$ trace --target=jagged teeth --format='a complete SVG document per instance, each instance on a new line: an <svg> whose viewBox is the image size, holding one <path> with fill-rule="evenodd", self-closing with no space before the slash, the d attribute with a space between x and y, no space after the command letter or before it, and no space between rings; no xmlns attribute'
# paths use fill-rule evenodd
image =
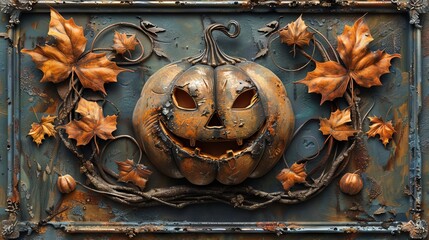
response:
<svg viewBox="0 0 429 240"><path fill-rule="evenodd" d="M237 138L237 143L239 146L243 145L243 139L239 138L238 140Z"/></svg>
<svg viewBox="0 0 429 240"><path fill-rule="evenodd" d="M194 149L194 153L197 155L201 154L200 153L200 147L199 149L198 147Z"/></svg>
<svg viewBox="0 0 429 240"><path fill-rule="evenodd" d="M195 147L196 143L196 140L194 139L190 139L190 145L191 147Z"/></svg>
<svg viewBox="0 0 429 240"><path fill-rule="evenodd" d="M233 150L227 150L227 152L226 152L228 157L233 157L234 155L234 154Z"/></svg>

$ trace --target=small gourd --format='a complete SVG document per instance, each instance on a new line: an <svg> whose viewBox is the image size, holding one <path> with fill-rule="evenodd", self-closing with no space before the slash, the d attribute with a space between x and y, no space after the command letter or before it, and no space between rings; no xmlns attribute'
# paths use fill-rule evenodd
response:
<svg viewBox="0 0 429 240"><path fill-rule="evenodd" d="M340 188L342 192L351 195L355 195L359 193L362 190L363 186L363 182L361 177L360 174L356 173L347 173L343 175L343 176L340 180L339 185L340 183Z"/></svg>
<svg viewBox="0 0 429 240"><path fill-rule="evenodd" d="M76 182L73 177L68 174L60 176L59 175L57 182L57 186L60 192L63 193L69 193L75 190L76 186Z"/></svg>

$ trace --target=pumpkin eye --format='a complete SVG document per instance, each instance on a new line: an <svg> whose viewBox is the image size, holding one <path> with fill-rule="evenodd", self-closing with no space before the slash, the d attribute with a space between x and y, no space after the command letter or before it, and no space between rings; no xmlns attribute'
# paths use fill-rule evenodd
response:
<svg viewBox="0 0 429 240"><path fill-rule="evenodd" d="M172 98L175 105L179 108L186 110L194 110L198 107L197 106L194 100L189 94L189 93L179 88L175 88L173 92Z"/></svg>
<svg viewBox="0 0 429 240"><path fill-rule="evenodd" d="M255 89L250 89L241 93L235 100L232 106L233 109L243 109L248 108L254 105L258 100L258 95Z"/></svg>

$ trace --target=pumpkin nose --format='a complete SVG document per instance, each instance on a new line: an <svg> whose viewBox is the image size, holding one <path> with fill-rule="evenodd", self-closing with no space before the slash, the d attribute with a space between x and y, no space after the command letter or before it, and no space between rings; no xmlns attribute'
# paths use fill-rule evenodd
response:
<svg viewBox="0 0 429 240"><path fill-rule="evenodd" d="M211 116L209 119L208 123L206 125L207 128L223 128L225 127L222 120L219 115L217 111L215 111Z"/></svg>

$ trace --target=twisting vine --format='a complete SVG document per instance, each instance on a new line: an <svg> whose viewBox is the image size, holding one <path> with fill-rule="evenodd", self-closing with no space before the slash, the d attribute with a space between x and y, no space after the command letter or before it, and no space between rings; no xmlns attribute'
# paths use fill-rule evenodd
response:
<svg viewBox="0 0 429 240"><path fill-rule="evenodd" d="M55 124L61 141L81 162L81 171L90 182L90 186L78 182L81 187L102 194L115 201L132 206L143 207L162 205L179 208L194 204L218 202L249 210L265 207L271 203L294 204L310 199L322 191L347 166L350 153L356 144L357 139L362 137L362 117L360 111L360 99L353 83L365 87L381 85L379 77L388 71L391 59L400 56L396 54L389 55L383 51L371 53L367 47L369 40L361 50L362 55L354 56L353 46L344 46L342 39L352 36L356 39L370 36L369 29L361 18L351 27L347 25L344 31L348 33L340 36L337 51L323 34L312 27L310 33L301 17L277 31L278 24L268 24L264 31L268 36L268 49L272 42L280 38L282 42L292 47L294 57L297 51L309 60L297 69L284 68L275 63L276 66L285 71L301 71L312 62L316 64L316 68L303 79L297 82L308 86L310 92L322 94L322 102L333 101L330 119L320 118L320 131L327 136L323 144L313 155L303 157L277 176L282 183L285 191L271 192L255 189L250 186L222 186L202 187L186 185L144 190L148 178L151 173L141 162L143 152L137 141L131 135L112 136L120 110L106 98L105 83L116 81L117 75L128 70L118 66L139 64L143 62L155 52L158 56L167 57L157 46L157 33L166 31L142 19L139 25L126 22L115 23L104 28L95 37L88 52L84 52L86 42L82 27L77 26L72 19L66 20L55 10L51 9L51 25L60 27L50 29L48 34L55 37L57 42L55 46L38 46L33 50L24 49L22 52L30 55L37 66L45 74L42 80L57 83L68 80L68 89L59 108ZM129 159L118 163L119 174L105 167L104 154L108 146L119 139L127 139L139 148L139 159L135 162ZM118 27L128 27L140 32L149 39L152 48L146 52L141 41L133 35L115 33L114 44L112 48L96 48L95 44L102 34ZM84 89L89 89L103 93L100 102L109 103L118 111L115 115L105 117L101 106L95 101L85 100ZM47 133L33 130L32 138L39 144ZM349 106L342 110L336 103L335 98L344 98ZM238 28L231 34L228 27L223 26L224 33L236 36L239 32ZM308 161L319 161L312 169L305 169ZM366 69L375 67L379 70L363 77ZM315 58L316 48L324 60L320 63ZM312 54L308 54L303 47L313 44ZM131 53L137 47L141 53L134 59ZM108 140L100 150L98 138ZM243 59L232 59L222 55L222 59L239 62ZM113 56L120 56L121 61L111 62ZM312 118L296 130L295 135L301 130L302 126L314 120ZM204 55L197 56L196 60L204 59ZM41 125L46 126L47 122L42 119ZM53 51L61 58L54 58ZM362 58L366 60L366 65L361 63ZM328 49L318 38L322 38ZM113 54L106 57L106 53ZM212 59L205 60L211 63ZM68 32L64 29L74 30Z"/></svg>

